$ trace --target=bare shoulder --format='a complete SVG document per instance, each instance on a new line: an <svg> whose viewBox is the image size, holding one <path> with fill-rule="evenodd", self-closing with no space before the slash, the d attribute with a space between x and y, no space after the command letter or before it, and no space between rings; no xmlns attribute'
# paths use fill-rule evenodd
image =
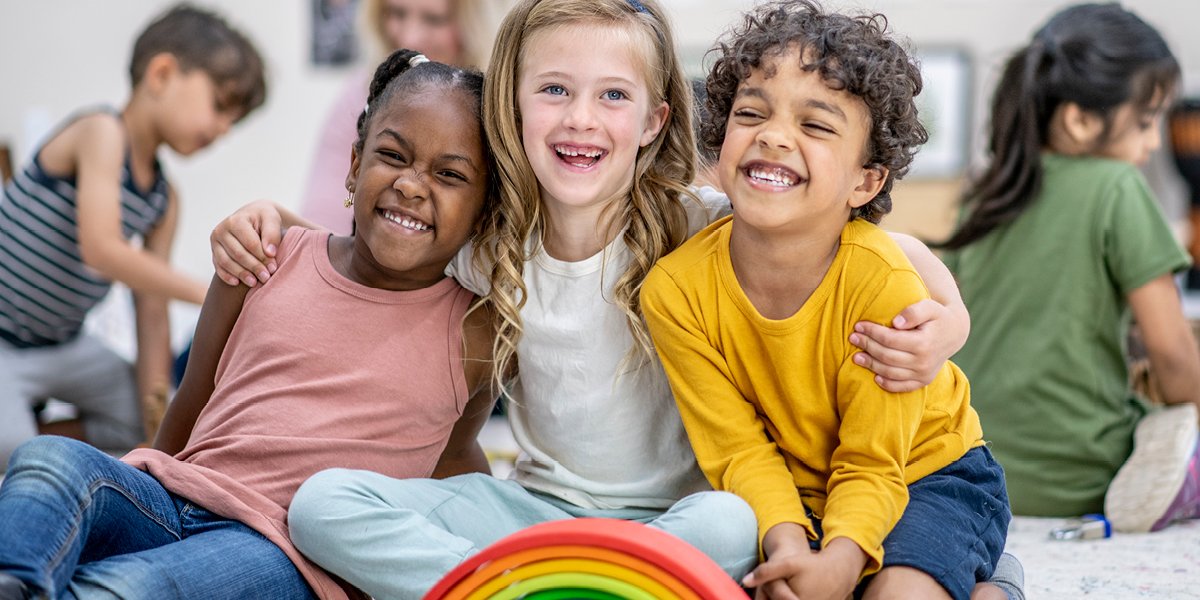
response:
<svg viewBox="0 0 1200 600"><path fill-rule="evenodd" d="M75 174L82 156L110 157L119 166L124 156L124 148L126 144L126 133L118 115L105 112L97 112L79 118L66 125L44 144L39 155L42 166L48 173L63 176Z"/></svg>

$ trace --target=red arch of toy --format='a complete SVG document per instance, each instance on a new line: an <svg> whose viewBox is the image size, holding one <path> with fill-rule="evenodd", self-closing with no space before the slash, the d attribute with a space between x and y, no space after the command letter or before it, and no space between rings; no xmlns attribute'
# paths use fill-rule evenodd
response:
<svg viewBox="0 0 1200 600"><path fill-rule="evenodd" d="M697 549L676 537L657 529L631 521L596 518L578 518L543 523L524 529L494 543L462 563L448 574L424 596L424 600L440 600L464 579L488 562L510 554L548 546L592 546L618 551L644 561L672 575L705 600L725 600L746 596L741 588L713 561Z"/></svg>

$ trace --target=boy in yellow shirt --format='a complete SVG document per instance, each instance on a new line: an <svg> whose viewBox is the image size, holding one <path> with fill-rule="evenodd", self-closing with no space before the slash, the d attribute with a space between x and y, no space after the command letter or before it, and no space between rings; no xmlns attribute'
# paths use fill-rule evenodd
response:
<svg viewBox="0 0 1200 600"><path fill-rule="evenodd" d="M958 366L948 362L931 385L910 393L887 393L853 362L852 328L859 319L882 323L928 293L909 261L888 235L874 224L891 209L890 190L927 137L912 99L922 86L919 70L903 48L889 38L882 16L854 18L826 13L805 0L759 6L721 46L707 83L710 120L701 132L705 145L720 149L718 176L735 214L713 224L656 264L640 295L651 334L668 375L698 461L714 488L739 494L756 510L765 562L743 581L767 597L846 598L867 574L859 591L867 597L965 598L990 577L1003 550L1010 513L1001 469L984 445L979 419L969 402L969 384ZM989 585L981 585L977 597L1004 593Z"/></svg>

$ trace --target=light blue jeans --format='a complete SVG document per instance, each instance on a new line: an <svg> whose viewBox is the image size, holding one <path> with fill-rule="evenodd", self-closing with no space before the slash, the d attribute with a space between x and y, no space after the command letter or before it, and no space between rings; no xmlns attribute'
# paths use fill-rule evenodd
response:
<svg viewBox="0 0 1200 600"><path fill-rule="evenodd" d="M54 436L38 436L17 448L0 490L0 570L21 579L39 597L61 598L184 599L310 599L315 597L299 572L279 547L242 523L215 515L170 493L151 475L117 460L82 442Z"/></svg>
<svg viewBox="0 0 1200 600"><path fill-rule="evenodd" d="M608 517L642 522L673 534L701 550L739 581L757 562L757 523L752 509L739 497L725 492L702 492L688 496L665 511L640 509L602 510L583 509L556 498L532 492L517 483L479 474L462 475L444 480L410 479L400 480L366 471L335 469L320 472L304 483L295 495L289 511L289 529L293 543L316 563L378 599L419 599L446 574L466 558L507 535L542 522L578 517Z"/></svg>

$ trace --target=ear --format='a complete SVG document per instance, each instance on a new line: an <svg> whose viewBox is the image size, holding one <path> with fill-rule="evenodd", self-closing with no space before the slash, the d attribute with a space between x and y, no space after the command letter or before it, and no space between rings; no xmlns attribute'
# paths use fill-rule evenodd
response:
<svg viewBox="0 0 1200 600"><path fill-rule="evenodd" d="M1067 102L1060 106L1058 113L1063 131L1074 146L1082 148L1090 148L1096 143L1103 131L1105 124L1103 119L1094 112L1086 110L1074 102Z"/></svg>
<svg viewBox="0 0 1200 600"><path fill-rule="evenodd" d="M670 112L670 108L667 102L664 101L658 106L652 109L647 118L646 126L640 140L639 145L642 147L649 145L657 136L666 122Z"/></svg>
<svg viewBox="0 0 1200 600"><path fill-rule="evenodd" d="M351 161L350 168L347 174L345 182L346 189L353 193L355 186L360 168L361 162L361 157L356 146L352 144L351 149Z"/></svg>
<svg viewBox="0 0 1200 600"><path fill-rule="evenodd" d="M880 165L869 165L862 168L862 179L852 192L847 202L851 208L858 208L870 202L879 192L887 178L890 170Z"/></svg>
<svg viewBox="0 0 1200 600"><path fill-rule="evenodd" d="M142 80L152 92L157 93L165 89L170 80L181 71L178 59L172 54L164 52L154 55L148 62Z"/></svg>

